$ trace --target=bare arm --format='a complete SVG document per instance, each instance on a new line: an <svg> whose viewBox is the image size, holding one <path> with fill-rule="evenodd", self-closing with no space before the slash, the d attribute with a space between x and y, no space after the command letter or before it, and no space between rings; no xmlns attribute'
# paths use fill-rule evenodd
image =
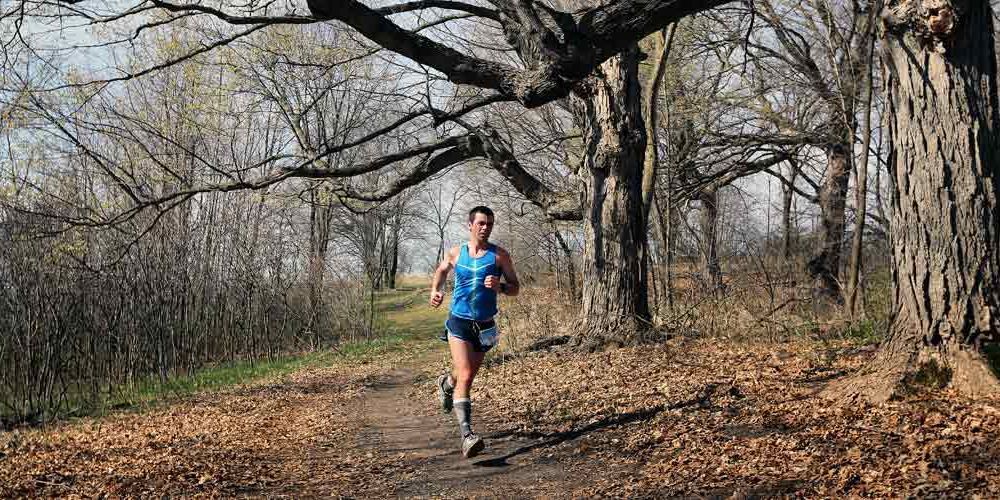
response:
<svg viewBox="0 0 1000 500"><path fill-rule="evenodd" d="M498 264L505 281L499 288L499 292L509 296L514 296L518 295L520 288L519 282L515 270L512 260L508 252L504 249L500 249L498 253Z"/></svg>
<svg viewBox="0 0 1000 500"><path fill-rule="evenodd" d="M447 279L448 274L452 268L457 257L458 247L452 247L439 264L434 273L431 286L429 302L432 307L437 307L442 303L444 294L442 288L443 285Z"/></svg>

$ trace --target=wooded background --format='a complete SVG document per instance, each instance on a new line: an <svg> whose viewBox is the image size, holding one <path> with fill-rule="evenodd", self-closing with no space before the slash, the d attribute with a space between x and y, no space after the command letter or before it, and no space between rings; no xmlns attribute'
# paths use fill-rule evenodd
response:
<svg viewBox="0 0 1000 500"><path fill-rule="evenodd" d="M751 3L657 1L279 2L109 2L21 0L0 6L0 378L0 415L5 423L41 421L98 406L118 389L154 377L164 381L211 363L263 359L379 336L374 297L404 274L428 274L448 246L464 241L467 209L483 203L498 211L495 240L509 249L527 286L555 288L581 308L580 349L645 342L676 332L774 339L801 334L906 338L906 353L930 350L957 375L970 372L952 358L970 349L981 362L997 331L996 260L996 56L992 8L987 2L756 0ZM917 369L916 354L878 361L897 380ZM906 63L906 50L928 58Z"/></svg>

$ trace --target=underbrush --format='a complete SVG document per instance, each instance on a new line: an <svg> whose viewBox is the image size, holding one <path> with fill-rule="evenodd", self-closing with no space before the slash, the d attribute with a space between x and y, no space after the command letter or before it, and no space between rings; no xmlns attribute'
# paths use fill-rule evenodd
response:
<svg viewBox="0 0 1000 500"><path fill-rule="evenodd" d="M1000 493L1000 451L993 445L1000 436L1000 399L972 400L949 393L916 394L879 406L862 403L840 404L819 395L828 382L851 375L869 360L887 330L889 287L877 276L868 281L864 315L854 320L839 312L815 311L801 288L785 284L764 284L749 278L729 281L726 293L709 295L686 294L678 300L671 322L672 338L664 342L591 353L560 349L527 352L523 350L544 336L572 335L578 307L558 300L555 293L530 289L515 301L505 303L505 343L476 381L476 404L487 439L513 436L535 440L529 451L501 458L521 463L559 461L570 469L593 471L567 496L664 497L819 497L970 496L997 497Z"/></svg>
<svg viewBox="0 0 1000 500"><path fill-rule="evenodd" d="M821 308L815 305L812 299L808 280L803 276L774 277L754 272L728 276L725 288L714 292L707 291L692 274L678 276L675 280L676 288L673 309L667 309L662 303L655 315L654 326L673 335L691 338L714 338L742 342L782 343L797 340L807 340L827 343L844 341L858 345L870 345L880 343L888 332L891 292L888 273L875 274L866 280L863 296L863 309L855 319L838 307ZM553 288L526 287L518 297L504 298L498 322L503 334L498 351L510 353L523 350L544 338L576 335L579 322L579 304L567 300L565 295Z"/></svg>
<svg viewBox="0 0 1000 500"><path fill-rule="evenodd" d="M852 317L840 307L821 304L812 299L809 280L805 276L789 275L781 277L759 273L743 273L727 277L724 289L712 291L700 286L696 277L689 274L678 279L677 299L672 310L661 308L656 320L679 335L746 341L785 342L796 339L809 339L824 342L845 340L860 344L875 344L881 342L888 330L891 294L888 273L877 274L869 278L865 284L862 309L857 317Z"/></svg>
<svg viewBox="0 0 1000 500"><path fill-rule="evenodd" d="M359 337L355 340L346 340L329 348L300 352L287 352L269 359L247 360L206 364L199 369L187 372L173 371L162 376L152 375L141 377L131 383L96 388L84 393L66 395L64 409L58 413L30 416L6 414L0 406L0 429L24 425L36 425L61 419L103 415L111 411L129 411L140 410L200 393L287 375L306 369L328 366L361 358L373 358L404 349L410 350L431 339L444 319L445 310L423 307L426 292L413 285L379 293L377 297L374 335L370 338Z"/></svg>
<svg viewBox="0 0 1000 500"><path fill-rule="evenodd" d="M558 290L549 288L525 288L517 297L505 297L500 304L501 313L496 319L501 332L501 340L495 351L502 354L523 351L540 339L575 334L579 321L577 317L579 305L569 301Z"/></svg>

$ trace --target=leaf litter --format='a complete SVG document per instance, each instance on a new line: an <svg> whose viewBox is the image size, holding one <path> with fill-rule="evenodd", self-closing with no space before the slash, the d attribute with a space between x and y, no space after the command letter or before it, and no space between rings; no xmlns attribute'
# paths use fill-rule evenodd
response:
<svg viewBox="0 0 1000 500"><path fill-rule="evenodd" d="M239 496L341 496L398 464L384 457L373 456L358 446L357 437L361 427L353 410L367 385L402 359L394 353L372 361L365 360L329 367L311 368L280 378L222 391L206 393L142 413L123 413L59 424L48 428L16 431L0 434L0 496L24 497L90 497L97 496L132 497L179 495L198 497Z"/></svg>
<svg viewBox="0 0 1000 500"><path fill-rule="evenodd" d="M557 464L567 471L568 480L557 488L515 480L483 492L481 496L608 497L911 497L1000 497L1000 400L972 400L944 391L917 393L883 405L838 405L817 395L827 381L852 374L872 355L873 349L806 341L757 344L681 337L657 344L591 353L556 350L544 352L507 351L492 355L473 387L477 427L497 440L512 436L530 443L508 458L522 463ZM124 413L0 435L0 489L4 496L117 497L165 496L394 496L409 481L421 481L421 465L403 454L383 452L361 442L367 430L355 410L378 380L400 365L422 372L417 383L406 393L410 403L429 416L435 412L434 378L448 359L442 345L432 356L420 349L323 368L310 368L288 377L201 395L143 413Z"/></svg>
<svg viewBox="0 0 1000 500"><path fill-rule="evenodd" d="M920 393L885 405L838 405L818 395L825 381L855 371L871 354L871 349L857 349L848 344L824 347L808 341L758 345L736 344L720 340L680 338L661 344L592 353L554 352L513 359L485 373L476 392L488 419L557 443L565 459L600 463L612 473L588 477L570 496L678 496L743 497L750 496L865 497L914 496L995 497L1000 495L1000 447L995 446L1000 430L1000 400L969 400L947 392Z"/></svg>

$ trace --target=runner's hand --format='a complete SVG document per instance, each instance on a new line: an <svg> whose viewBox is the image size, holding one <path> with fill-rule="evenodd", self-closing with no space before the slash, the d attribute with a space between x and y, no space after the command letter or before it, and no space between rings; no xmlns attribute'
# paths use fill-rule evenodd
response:
<svg viewBox="0 0 1000 500"><path fill-rule="evenodd" d="M487 289L494 290L498 290L500 285L500 280L498 276L490 275L486 277L484 284Z"/></svg>
<svg viewBox="0 0 1000 500"><path fill-rule="evenodd" d="M430 306L436 308L440 306L443 300L443 293L436 290L431 292L429 302Z"/></svg>

